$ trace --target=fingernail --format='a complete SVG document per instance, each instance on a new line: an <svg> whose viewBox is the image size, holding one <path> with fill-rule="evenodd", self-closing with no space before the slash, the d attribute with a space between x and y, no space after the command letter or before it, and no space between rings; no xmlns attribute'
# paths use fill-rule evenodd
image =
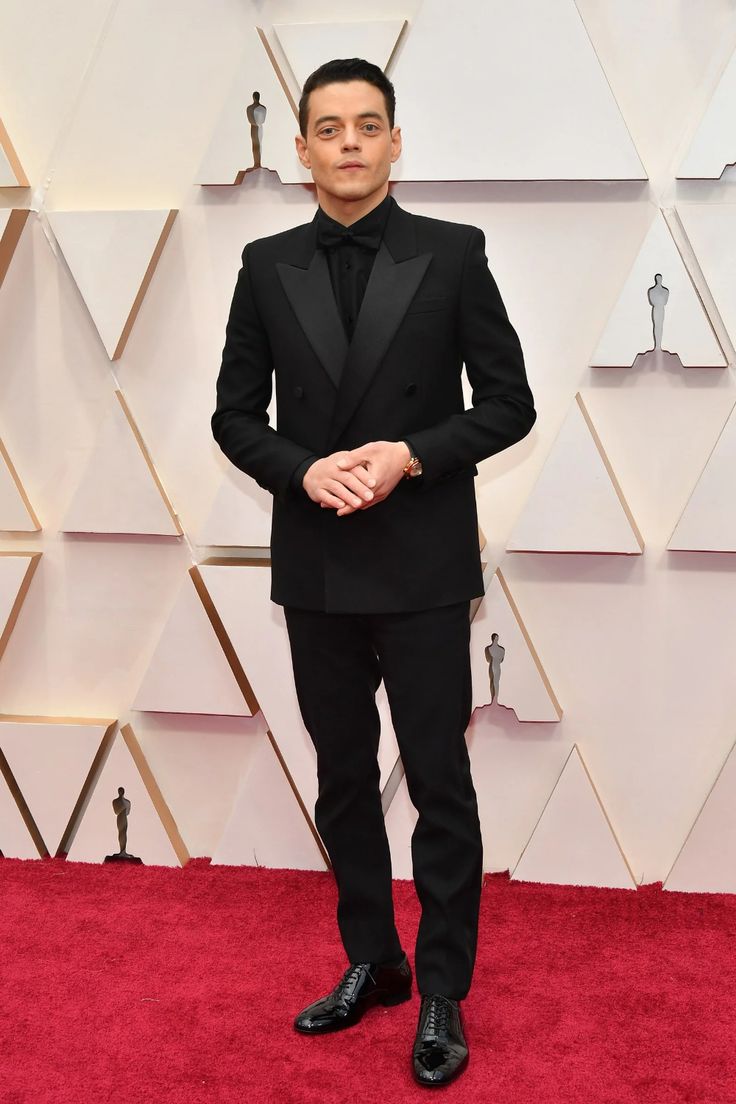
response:
<svg viewBox="0 0 736 1104"><path fill-rule="evenodd" d="M373 498L373 492L369 490L367 490L364 494L365 500L369 500Z"/></svg>

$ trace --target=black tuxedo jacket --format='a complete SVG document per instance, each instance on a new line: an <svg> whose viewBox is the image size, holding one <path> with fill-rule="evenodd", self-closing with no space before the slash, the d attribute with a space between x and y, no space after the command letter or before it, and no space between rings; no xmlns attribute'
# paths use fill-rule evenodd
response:
<svg viewBox="0 0 736 1104"><path fill-rule="evenodd" d="M316 249L316 221L246 244L231 304L211 426L215 439L228 459L273 494L271 545L273 602L331 612L377 613L419 610L465 600L483 594L474 485L477 462L524 438L537 418L520 344L487 264L483 231L475 227L413 215L393 201L350 344L337 310L324 251ZM316 503L290 482L295 469L310 455L322 456L377 440L399 440L409 437L423 464L423 476L402 480L384 501L342 517ZM473 406L465 411L461 382L463 361L472 387ZM270 426L267 411L275 380L277 428Z"/></svg>

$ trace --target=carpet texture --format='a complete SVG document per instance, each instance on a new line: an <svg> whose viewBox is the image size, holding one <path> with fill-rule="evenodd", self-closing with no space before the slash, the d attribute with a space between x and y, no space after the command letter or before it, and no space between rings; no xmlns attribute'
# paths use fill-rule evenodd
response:
<svg viewBox="0 0 736 1104"><path fill-rule="evenodd" d="M505 875L485 876L479 949L473 987L463 1009L470 1054L469 1068L452 1086L433 1090L413 1085L409 1058L419 1007L419 996L395 1008L373 1010L349 1031L318 1038L302 1037L291 1028L296 1011L334 986L346 965L334 922L335 892L331 874L216 866L197 859L184 868L96 866L55 859L32 861L0 859L0 1099L3 1104L96 1104L115 1101L173 1104L276 1102L307 1104L391 1104L441 1098L472 1104L571 1104L655 1104L736 1102L736 895L664 893L658 883L631 891L515 883ZM397 923L410 958L419 917L412 883L396 882Z"/></svg>

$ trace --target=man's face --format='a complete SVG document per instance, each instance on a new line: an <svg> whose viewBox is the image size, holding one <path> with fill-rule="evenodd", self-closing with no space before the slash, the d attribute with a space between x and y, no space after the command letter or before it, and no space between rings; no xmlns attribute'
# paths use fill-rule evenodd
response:
<svg viewBox="0 0 736 1104"><path fill-rule="evenodd" d="M335 82L312 91L309 97L306 139L299 134L296 139L297 153L302 164L311 171L317 190L342 201L362 200L383 188L389 178L391 165L399 157L401 150L400 127L390 128L383 93L369 82L356 80L347 82Z"/></svg>

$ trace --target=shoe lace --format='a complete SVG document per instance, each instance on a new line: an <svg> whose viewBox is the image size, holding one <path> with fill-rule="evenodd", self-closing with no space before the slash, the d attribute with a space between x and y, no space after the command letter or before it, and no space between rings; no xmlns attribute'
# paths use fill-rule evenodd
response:
<svg viewBox="0 0 736 1104"><path fill-rule="evenodd" d="M440 995L432 995L424 997L424 1032L435 1035L443 1033L448 1030L452 1006L448 1000Z"/></svg>
<svg viewBox="0 0 736 1104"><path fill-rule="evenodd" d="M354 990L358 983L361 979L364 971L367 971L370 977L370 964L361 963L354 964L347 968L343 976L333 990L332 994L336 1000L343 1000L350 999L353 995Z"/></svg>

